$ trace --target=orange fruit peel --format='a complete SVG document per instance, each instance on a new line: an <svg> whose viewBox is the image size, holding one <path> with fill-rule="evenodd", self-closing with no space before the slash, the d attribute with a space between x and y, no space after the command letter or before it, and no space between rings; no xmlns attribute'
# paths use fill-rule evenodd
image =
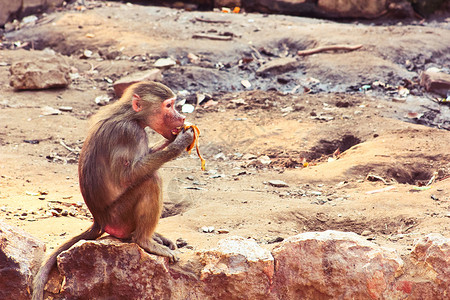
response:
<svg viewBox="0 0 450 300"><path fill-rule="evenodd" d="M185 130L192 128L194 133L194 137L192 142L186 149L186 150L190 155L191 153L191 151L195 146L197 154L201 161L201 170L205 171L205 160L201 155L199 149L199 140L200 132L199 128L195 125L189 124L185 124L183 128Z"/></svg>

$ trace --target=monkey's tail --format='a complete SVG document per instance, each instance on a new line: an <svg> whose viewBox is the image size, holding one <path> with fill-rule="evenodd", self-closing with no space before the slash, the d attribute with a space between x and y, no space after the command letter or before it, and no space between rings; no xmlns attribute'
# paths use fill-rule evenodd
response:
<svg viewBox="0 0 450 300"><path fill-rule="evenodd" d="M48 276L52 268L56 263L57 257L60 253L67 250L80 240L94 240L101 236L104 232L98 223L94 221L91 227L82 233L74 237L60 246L49 256L43 261L40 268L38 272L35 276L33 282L33 291L32 300L42 300L44 293L44 288L48 278Z"/></svg>

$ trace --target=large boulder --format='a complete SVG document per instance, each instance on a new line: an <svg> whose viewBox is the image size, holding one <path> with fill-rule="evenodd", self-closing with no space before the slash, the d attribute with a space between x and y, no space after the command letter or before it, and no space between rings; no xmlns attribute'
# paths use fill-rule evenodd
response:
<svg viewBox="0 0 450 300"><path fill-rule="evenodd" d="M273 273L273 259L270 252L259 247L254 241L236 237L222 240L217 248L196 253L188 260L179 263L171 266L166 258L149 254L133 243L123 243L110 237L96 241L81 241L58 257L58 264L60 271L65 278L62 288L62 298L100 299L110 296L119 299L125 298L136 299L247 299L264 299L269 292L271 277Z"/></svg>
<svg viewBox="0 0 450 300"><path fill-rule="evenodd" d="M70 68L65 59L60 55L48 53L47 54L36 52L37 56L33 59L19 61L12 64L10 70L11 75L10 80L10 85L18 90L31 90L38 89L59 88L68 86L70 83Z"/></svg>
<svg viewBox="0 0 450 300"><path fill-rule="evenodd" d="M40 263L45 250L45 245L34 237L19 229L9 225L0 220L0 299L13 299L17 300L24 299L30 299L31 295L30 293L31 289L32 277L38 270Z"/></svg>
<svg viewBox="0 0 450 300"><path fill-rule="evenodd" d="M308 232L287 239L274 249L272 253L276 262L273 288L279 299L389 299L390 288L398 277L403 273L403 262L399 255L392 251L379 246L354 233L333 231Z"/></svg>

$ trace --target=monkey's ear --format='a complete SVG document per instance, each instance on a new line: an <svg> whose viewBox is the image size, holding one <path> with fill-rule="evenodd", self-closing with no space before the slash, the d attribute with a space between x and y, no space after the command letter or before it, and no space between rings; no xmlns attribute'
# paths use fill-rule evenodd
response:
<svg viewBox="0 0 450 300"><path fill-rule="evenodd" d="M141 97L139 95L135 94L133 94L132 101L132 105L133 109L135 112L139 112L142 111Z"/></svg>

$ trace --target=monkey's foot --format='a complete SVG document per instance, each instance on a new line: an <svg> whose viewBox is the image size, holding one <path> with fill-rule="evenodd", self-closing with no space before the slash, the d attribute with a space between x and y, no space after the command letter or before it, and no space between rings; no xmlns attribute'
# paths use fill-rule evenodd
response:
<svg viewBox="0 0 450 300"><path fill-rule="evenodd" d="M173 251L166 246L158 243L152 239L144 241L133 241L136 243L145 250L151 254L153 254L161 256L168 257L170 262L173 263L177 262L179 260L178 258Z"/></svg>
<svg viewBox="0 0 450 300"><path fill-rule="evenodd" d="M164 245L173 250L177 249L177 248L176 244L171 241L170 239L166 238L160 234L155 232L154 231L153 237L152 235L153 240L162 245Z"/></svg>

